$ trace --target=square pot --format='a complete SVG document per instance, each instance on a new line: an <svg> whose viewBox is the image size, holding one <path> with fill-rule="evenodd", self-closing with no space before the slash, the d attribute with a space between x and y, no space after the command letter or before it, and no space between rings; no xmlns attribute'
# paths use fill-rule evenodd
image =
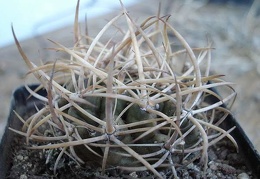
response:
<svg viewBox="0 0 260 179"><path fill-rule="evenodd" d="M9 129L9 127L16 129L21 129L22 123L18 118L14 111L18 114L23 118L25 118L36 112L36 108L40 109L44 107L44 103L35 98L27 91L25 87L17 88L13 94L8 121L5 131L1 141L0 148L0 179L8 177L8 172L12 165L13 146L12 145L15 139L16 134ZM230 127L236 126L235 130L232 131L231 134L234 138L238 144L239 148L239 154L242 158L246 159L245 163L248 168L252 171L252 175L260 179L260 157L257 151L254 147L241 127L235 119L230 115L229 115L226 120L222 123L221 127L226 130L232 128ZM44 90L40 90L36 92L43 96L47 96L47 92ZM207 100L213 102L217 99L211 95ZM33 90L39 86L37 85L30 85L29 87Z"/></svg>

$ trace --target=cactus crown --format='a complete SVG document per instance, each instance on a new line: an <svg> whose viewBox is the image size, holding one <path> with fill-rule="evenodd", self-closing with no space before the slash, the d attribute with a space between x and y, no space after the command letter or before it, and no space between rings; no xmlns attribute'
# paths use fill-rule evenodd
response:
<svg viewBox="0 0 260 179"><path fill-rule="evenodd" d="M168 21L170 16L159 16L149 17L139 25L132 18L122 4L123 12L108 22L94 38L81 34L78 25L77 19L79 3L78 1L75 22L75 43L72 48L68 48L56 42L52 41L57 46L56 50L69 54L70 58L48 63L38 66L34 64L27 58L14 34L15 40L18 48L30 70L29 74L33 74L40 82L39 88L45 88L48 93L47 97L38 95L37 90L33 91L27 86L32 95L45 102L46 106L28 119L22 119L24 125L21 131L12 130L26 137L28 145L34 140L40 141L37 146L29 146L30 149L61 149L54 166L56 166L63 155L68 155L79 163L91 162L93 166L100 167L102 173L113 167L126 171L140 171L147 170L160 178L164 177L159 173L161 168L171 169L173 175L177 177L174 156L183 155L182 161L192 154L199 154L206 170L208 160L207 153L208 148L226 136L237 146L233 137L229 134L234 128L227 131L223 130L219 126L230 112L221 105L232 105L236 94L229 83L220 79L221 75L209 75L209 68L211 57L211 46L203 48L191 48L185 40ZM225 97L221 97L210 88L225 88L229 90L229 94ZM112 29L116 34L103 44L105 33ZM115 26L116 22L122 19L126 22L127 30ZM213 104L207 102L208 96L214 96L217 100ZM118 40L119 33L123 34L122 38Z"/></svg>

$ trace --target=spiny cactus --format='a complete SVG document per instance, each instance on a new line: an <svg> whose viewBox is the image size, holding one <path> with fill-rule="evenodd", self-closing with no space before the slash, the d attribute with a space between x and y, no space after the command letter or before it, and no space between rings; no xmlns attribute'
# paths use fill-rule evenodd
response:
<svg viewBox="0 0 260 179"><path fill-rule="evenodd" d="M70 55L70 59L61 59L38 66L32 63L25 55L13 31L16 44L24 60L30 69L29 74L33 74L41 84L38 89L45 88L48 93L47 97L38 95L37 90L33 91L26 85L32 95L46 103L46 106L28 119L20 119L25 123L21 131L13 130L25 137L30 149L60 149L54 168L54 172L63 155L67 155L80 164L88 163L100 170L103 175L110 167L126 171L149 171L158 178L164 178L160 171L166 168L171 170L173 176L177 178L177 168L184 163L176 164L174 158L181 155L185 161L191 162L188 157L193 154L200 154L200 159L206 171L208 160L208 148L223 138L228 137L237 148L237 144L229 133L235 128L226 131L218 127L230 112L222 106L232 104L236 95L229 83L219 78L223 75L210 75L211 46L203 48L192 48L168 21L170 16L159 16L149 17L139 25L135 22L122 4L122 12L107 23L94 39L80 33L77 20L79 3L78 1L76 12L75 25L75 43L73 47L69 48L53 41L57 46L56 50L61 51ZM116 35L104 43L103 39L107 31L111 29L124 34L121 39ZM210 88L226 88L230 94L222 98ZM124 19L128 29L123 29L115 25L120 19ZM207 102L207 96L214 96L217 100L213 104ZM36 145L31 141L38 141Z"/></svg>

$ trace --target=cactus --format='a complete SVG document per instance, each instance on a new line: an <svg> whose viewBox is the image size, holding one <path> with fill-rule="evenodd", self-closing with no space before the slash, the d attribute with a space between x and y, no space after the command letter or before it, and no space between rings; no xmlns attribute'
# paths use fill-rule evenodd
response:
<svg viewBox="0 0 260 179"><path fill-rule="evenodd" d="M149 17L139 25L134 21L122 4L122 12L107 23L94 39L80 33L77 20L79 3L78 1L74 28L75 44L71 49L51 40L57 46L56 50L61 51L70 55L70 59L63 59L37 66L28 59L22 50L13 30L13 34L19 51L30 70L28 74L33 74L41 84L38 89L43 88L49 93L47 97L38 95L37 90L33 91L28 88L32 95L46 103L45 107L27 119L20 119L25 123L21 131L10 129L26 137L25 138L29 149L43 149L47 150L60 149L54 168L55 173L59 162L64 155L68 155L79 164L89 163L103 174L111 168L115 168L125 171L148 171L153 175L159 178L164 178L160 171L164 169L170 169L173 176L177 178L177 172L179 164L175 164L174 158L179 155L186 159L189 155L199 153L202 164L206 171L208 160L207 154L208 148L223 138L228 137L237 148L237 144L229 133L235 128L226 131L218 127L230 112L223 104L231 106L235 98L236 94L232 88L230 82L226 82L221 79L222 75L209 75L211 56L211 45L204 48L191 48L178 31L168 22L170 16L160 16ZM112 30L124 33L121 39L117 40L113 37L104 44L102 39L107 31ZM230 94L222 97L210 89L214 87L227 90ZM127 29L120 29L114 28L114 24L123 18L127 25ZM217 100L213 104L207 102L207 96L214 96ZM181 45L182 49L176 49L173 43Z"/></svg>

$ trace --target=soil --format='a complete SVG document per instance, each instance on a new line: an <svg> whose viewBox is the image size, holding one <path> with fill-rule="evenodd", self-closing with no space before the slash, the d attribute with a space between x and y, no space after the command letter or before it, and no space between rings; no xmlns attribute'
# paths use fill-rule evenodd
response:
<svg viewBox="0 0 260 179"><path fill-rule="evenodd" d="M260 63L259 58L260 54L260 29L259 14L258 10L260 6L259 1L255 1L253 8L248 4L239 5L230 0L220 3L206 3L206 1L190 1L189 3L179 0L172 1L166 0L162 4L162 14L172 14L170 21L174 26L185 38L192 47L197 47L206 46L208 38L212 41L214 49L212 52L212 72L219 74L224 74L226 81L230 81L236 84L234 87L238 94L236 102L232 110L233 113L258 151L260 151L260 142L259 138L260 132L260 124L259 120L260 112L260 96L258 92L260 89ZM13 90L24 84L24 77L28 70L21 57L15 45L12 45L0 48L0 79L1 83L0 88L1 93L0 96L0 139L2 135L8 115ZM73 26L70 26L27 40L21 42L21 46L28 57L38 65L41 61L46 61L64 57L56 52L51 52L45 49L54 46L46 39L51 39L69 47L73 45ZM140 22L148 16L155 15L158 9L158 0L141 0L138 4L128 8L129 12ZM92 37L101 29L106 22L106 19L111 19L114 15L118 15L121 9L116 9L114 13L88 20L89 29L89 33ZM32 78L31 83L35 82ZM15 28L15 31L20 30Z"/></svg>
<svg viewBox="0 0 260 179"><path fill-rule="evenodd" d="M147 171L126 173L116 169L108 169L105 175L102 176L98 169L91 168L90 166L80 166L68 157L64 157L59 163L58 166L57 175L54 175L53 166L59 153L58 148L52 151L48 150L29 150L24 147L25 143L24 138L17 137L12 145L14 158L10 172L6 177L10 179L41 179L58 178L69 179L73 178L77 179L86 178L95 178L99 179L106 178L144 178L157 178ZM178 176L183 179L198 178L202 178L205 176L212 179L223 178L230 179L241 178L245 179L254 178L251 171L247 168L245 163L246 159L241 154L237 153L235 147L227 140L223 140L208 150L209 158L208 168L205 174L203 171L203 167L200 163L200 159L196 155L189 156L193 162L189 163L185 160L183 160L181 155L174 156L174 161L181 164L175 166ZM160 174L165 178L173 178L172 173L170 169L161 169Z"/></svg>

